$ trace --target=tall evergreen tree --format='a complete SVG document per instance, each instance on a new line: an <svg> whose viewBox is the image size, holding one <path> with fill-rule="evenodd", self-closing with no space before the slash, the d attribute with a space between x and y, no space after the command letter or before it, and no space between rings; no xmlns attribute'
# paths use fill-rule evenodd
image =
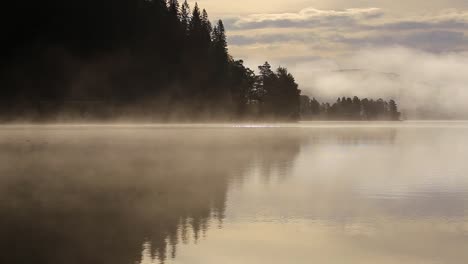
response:
<svg viewBox="0 0 468 264"><path fill-rule="evenodd" d="M299 118L299 113L300 95L301 91L298 89L298 85L295 80L292 74L290 74L286 68L280 67L277 70L277 80L276 87L277 93L274 99L275 105L275 111L280 119L291 119L293 120Z"/></svg>
<svg viewBox="0 0 468 264"><path fill-rule="evenodd" d="M393 99L391 100L390 100L388 104L389 106L389 111L390 119L393 120L399 120L401 115L401 114L398 110L398 108L396 103Z"/></svg>
<svg viewBox="0 0 468 264"><path fill-rule="evenodd" d="M188 41L190 46L192 50L192 54L195 60L203 60L203 62L207 62L207 53L210 47L210 43L211 41L209 33L205 19L208 17L203 18L197 3L196 3L194 8L192 14L191 20L189 26L189 37Z"/></svg>
<svg viewBox="0 0 468 264"><path fill-rule="evenodd" d="M274 78L276 77L274 73L271 69L271 65L267 62L266 61L263 65L259 66L258 67L260 73L256 78L256 82L255 82L253 94L256 100L257 100L263 104L264 100L272 86L274 82Z"/></svg>
<svg viewBox="0 0 468 264"><path fill-rule="evenodd" d="M203 25L200 10L198 6L198 3L196 3L194 8L192 12L192 15L189 26L189 33L191 37L199 37L202 31L203 27Z"/></svg>
<svg viewBox="0 0 468 264"><path fill-rule="evenodd" d="M225 29L222 20L219 20L215 26L213 30L212 36L213 48L215 55L216 59L216 63L221 66L227 64L229 58L228 53L227 42L225 33Z"/></svg>
<svg viewBox="0 0 468 264"><path fill-rule="evenodd" d="M190 25L191 18L190 15L190 7L187 1L188 0L185 0L181 8L180 15L180 21L184 32L187 36Z"/></svg>
<svg viewBox="0 0 468 264"><path fill-rule="evenodd" d="M180 19L180 6L178 0L169 0L168 3L168 10L169 14L173 17L176 17L179 21Z"/></svg>
<svg viewBox="0 0 468 264"><path fill-rule="evenodd" d="M245 67L242 60L232 61L230 67L231 76L230 77L231 94L234 102L234 110L238 117L243 117L246 113L248 104L250 99L254 99L251 94L255 81L255 73L249 68Z"/></svg>
<svg viewBox="0 0 468 264"><path fill-rule="evenodd" d="M211 40L211 34L213 29L212 26L211 22L210 22L208 14L206 10L204 9L203 9L201 18L202 22L204 37Z"/></svg>

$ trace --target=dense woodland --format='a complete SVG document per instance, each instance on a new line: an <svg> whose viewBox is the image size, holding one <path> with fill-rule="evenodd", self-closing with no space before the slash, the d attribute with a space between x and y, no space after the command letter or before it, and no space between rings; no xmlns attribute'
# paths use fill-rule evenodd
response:
<svg viewBox="0 0 468 264"><path fill-rule="evenodd" d="M197 3L191 8L186 1L180 5L177 0L87 0L81 1L28 1L13 5L10 10L16 18L13 27L7 27L8 38L12 40L2 49L1 76L3 90L1 96L1 112L4 117L32 116L38 119L47 119L59 115L74 118L105 118L143 116L158 120L236 119L249 118L297 119L300 92L292 75L284 67L273 71L267 63L261 67L261 73L257 76L239 60L234 60L228 52L224 25L221 19L212 25L206 11L199 8Z"/></svg>
<svg viewBox="0 0 468 264"><path fill-rule="evenodd" d="M362 120L391 120L395 121L400 120L401 113L398 110L397 104L394 100L386 101L382 99L374 100L365 98L361 100L356 95L353 99L344 97L338 99L334 104L326 103L321 103L314 98L311 99L307 96L302 95L300 101L300 115L303 120L353 120L357 121Z"/></svg>
<svg viewBox="0 0 468 264"><path fill-rule="evenodd" d="M225 29L222 20L212 23L207 12L196 4L192 7L186 2L180 3L176 0L95 0L67 1L47 0L41 1L25 0L21 1L9 1L2 5L1 28L5 39L0 50L0 119L4 121L23 118L29 120L89 119L108 120L119 118L142 118L159 121L230 120L297 120L301 117L300 91L294 78L284 67L274 69L267 63L258 67L258 76L250 69L244 66L243 61L232 58L228 52ZM348 108L338 104L335 111L332 105L325 111L335 118ZM303 110L303 115L309 116L309 110Z"/></svg>

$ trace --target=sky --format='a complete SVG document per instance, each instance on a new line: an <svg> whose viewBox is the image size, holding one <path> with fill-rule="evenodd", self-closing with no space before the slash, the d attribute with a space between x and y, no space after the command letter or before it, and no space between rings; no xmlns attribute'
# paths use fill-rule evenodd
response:
<svg viewBox="0 0 468 264"><path fill-rule="evenodd" d="M233 1L222 0L201 0L198 5L207 9L212 19L222 18L226 25L230 52L236 59L243 59L246 65L254 69L267 60L273 65L287 67L294 75L304 94L328 101L339 96L379 97L397 99L410 115L431 115L432 111L442 118L464 116L468 117L468 82L468 48L468 0L408 0L404 1L388 0L240 0ZM426 101L436 101L438 106L427 107Z"/></svg>

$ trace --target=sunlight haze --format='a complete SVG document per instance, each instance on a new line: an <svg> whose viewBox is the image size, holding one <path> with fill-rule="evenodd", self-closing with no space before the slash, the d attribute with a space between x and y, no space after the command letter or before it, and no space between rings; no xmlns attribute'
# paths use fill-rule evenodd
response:
<svg viewBox="0 0 468 264"><path fill-rule="evenodd" d="M411 0L403 2L386 0L374 1L345 1L341 0L323 1L306 1L302 0L284 1L223 1L206 0L198 2L216 16L228 17L225 21L228 31L229 48L234 57L244 59L246 64L254 70L268 58L270 63L287 67L294 73L304 94L328 100L332 100L344 94L350 96L357 93L361 95L368 93L397 98L411 118L422 118L421 112L430 111L419 105L408 105L416 98L435 101L439 104L447 104L449 98L457 100L449 105L442 105L435 118L468 118L468 107L465 103L468 99L465 74L468 70L468 1L460 0L434 1ZM435 84L430 79L439 78L433 74L435 69L443 77L440 84ZM401 76L395 80L389 80L382 72ZM339 72L347 69L361 70L352 74ZM339 82L345 85L335 85ZM333 79L333 84L328 81Z"/></svg>

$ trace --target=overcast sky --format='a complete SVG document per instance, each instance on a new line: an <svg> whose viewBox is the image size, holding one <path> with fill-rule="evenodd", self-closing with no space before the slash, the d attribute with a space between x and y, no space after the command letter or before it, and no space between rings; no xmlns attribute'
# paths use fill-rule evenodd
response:
<svg viewBox="0 0 468 264"><path fill-rule="evenodd" d="M207 9L212 19L223 18L227 29L230 53L236 58L242 58L249 67L253 68L267 60L276 66L286 66L292 71L305 94L318 97L350 96L354 94L365 96L369 94L384 97L394 97L407 106L416 99L442 101L454 97L455 102L441 106L447 113L460 112L468 114L468 76L468 16L468 0L266 0L198 0L200 6Z"/></svg>
<svg viewBox="0 0 468 264"><path fill-rule="evenodd" d="M468 49L468 0L409 0L403 1L385 0L258 0L205 0L198 3L211 13L211 18L220 17L224 19L228 29L231 51L234 56L249 59L269 58L286 62L297 58L302 60L312 57L333 58L367 46L379 46L400 45L432 52L459 51Z"/></svg>

